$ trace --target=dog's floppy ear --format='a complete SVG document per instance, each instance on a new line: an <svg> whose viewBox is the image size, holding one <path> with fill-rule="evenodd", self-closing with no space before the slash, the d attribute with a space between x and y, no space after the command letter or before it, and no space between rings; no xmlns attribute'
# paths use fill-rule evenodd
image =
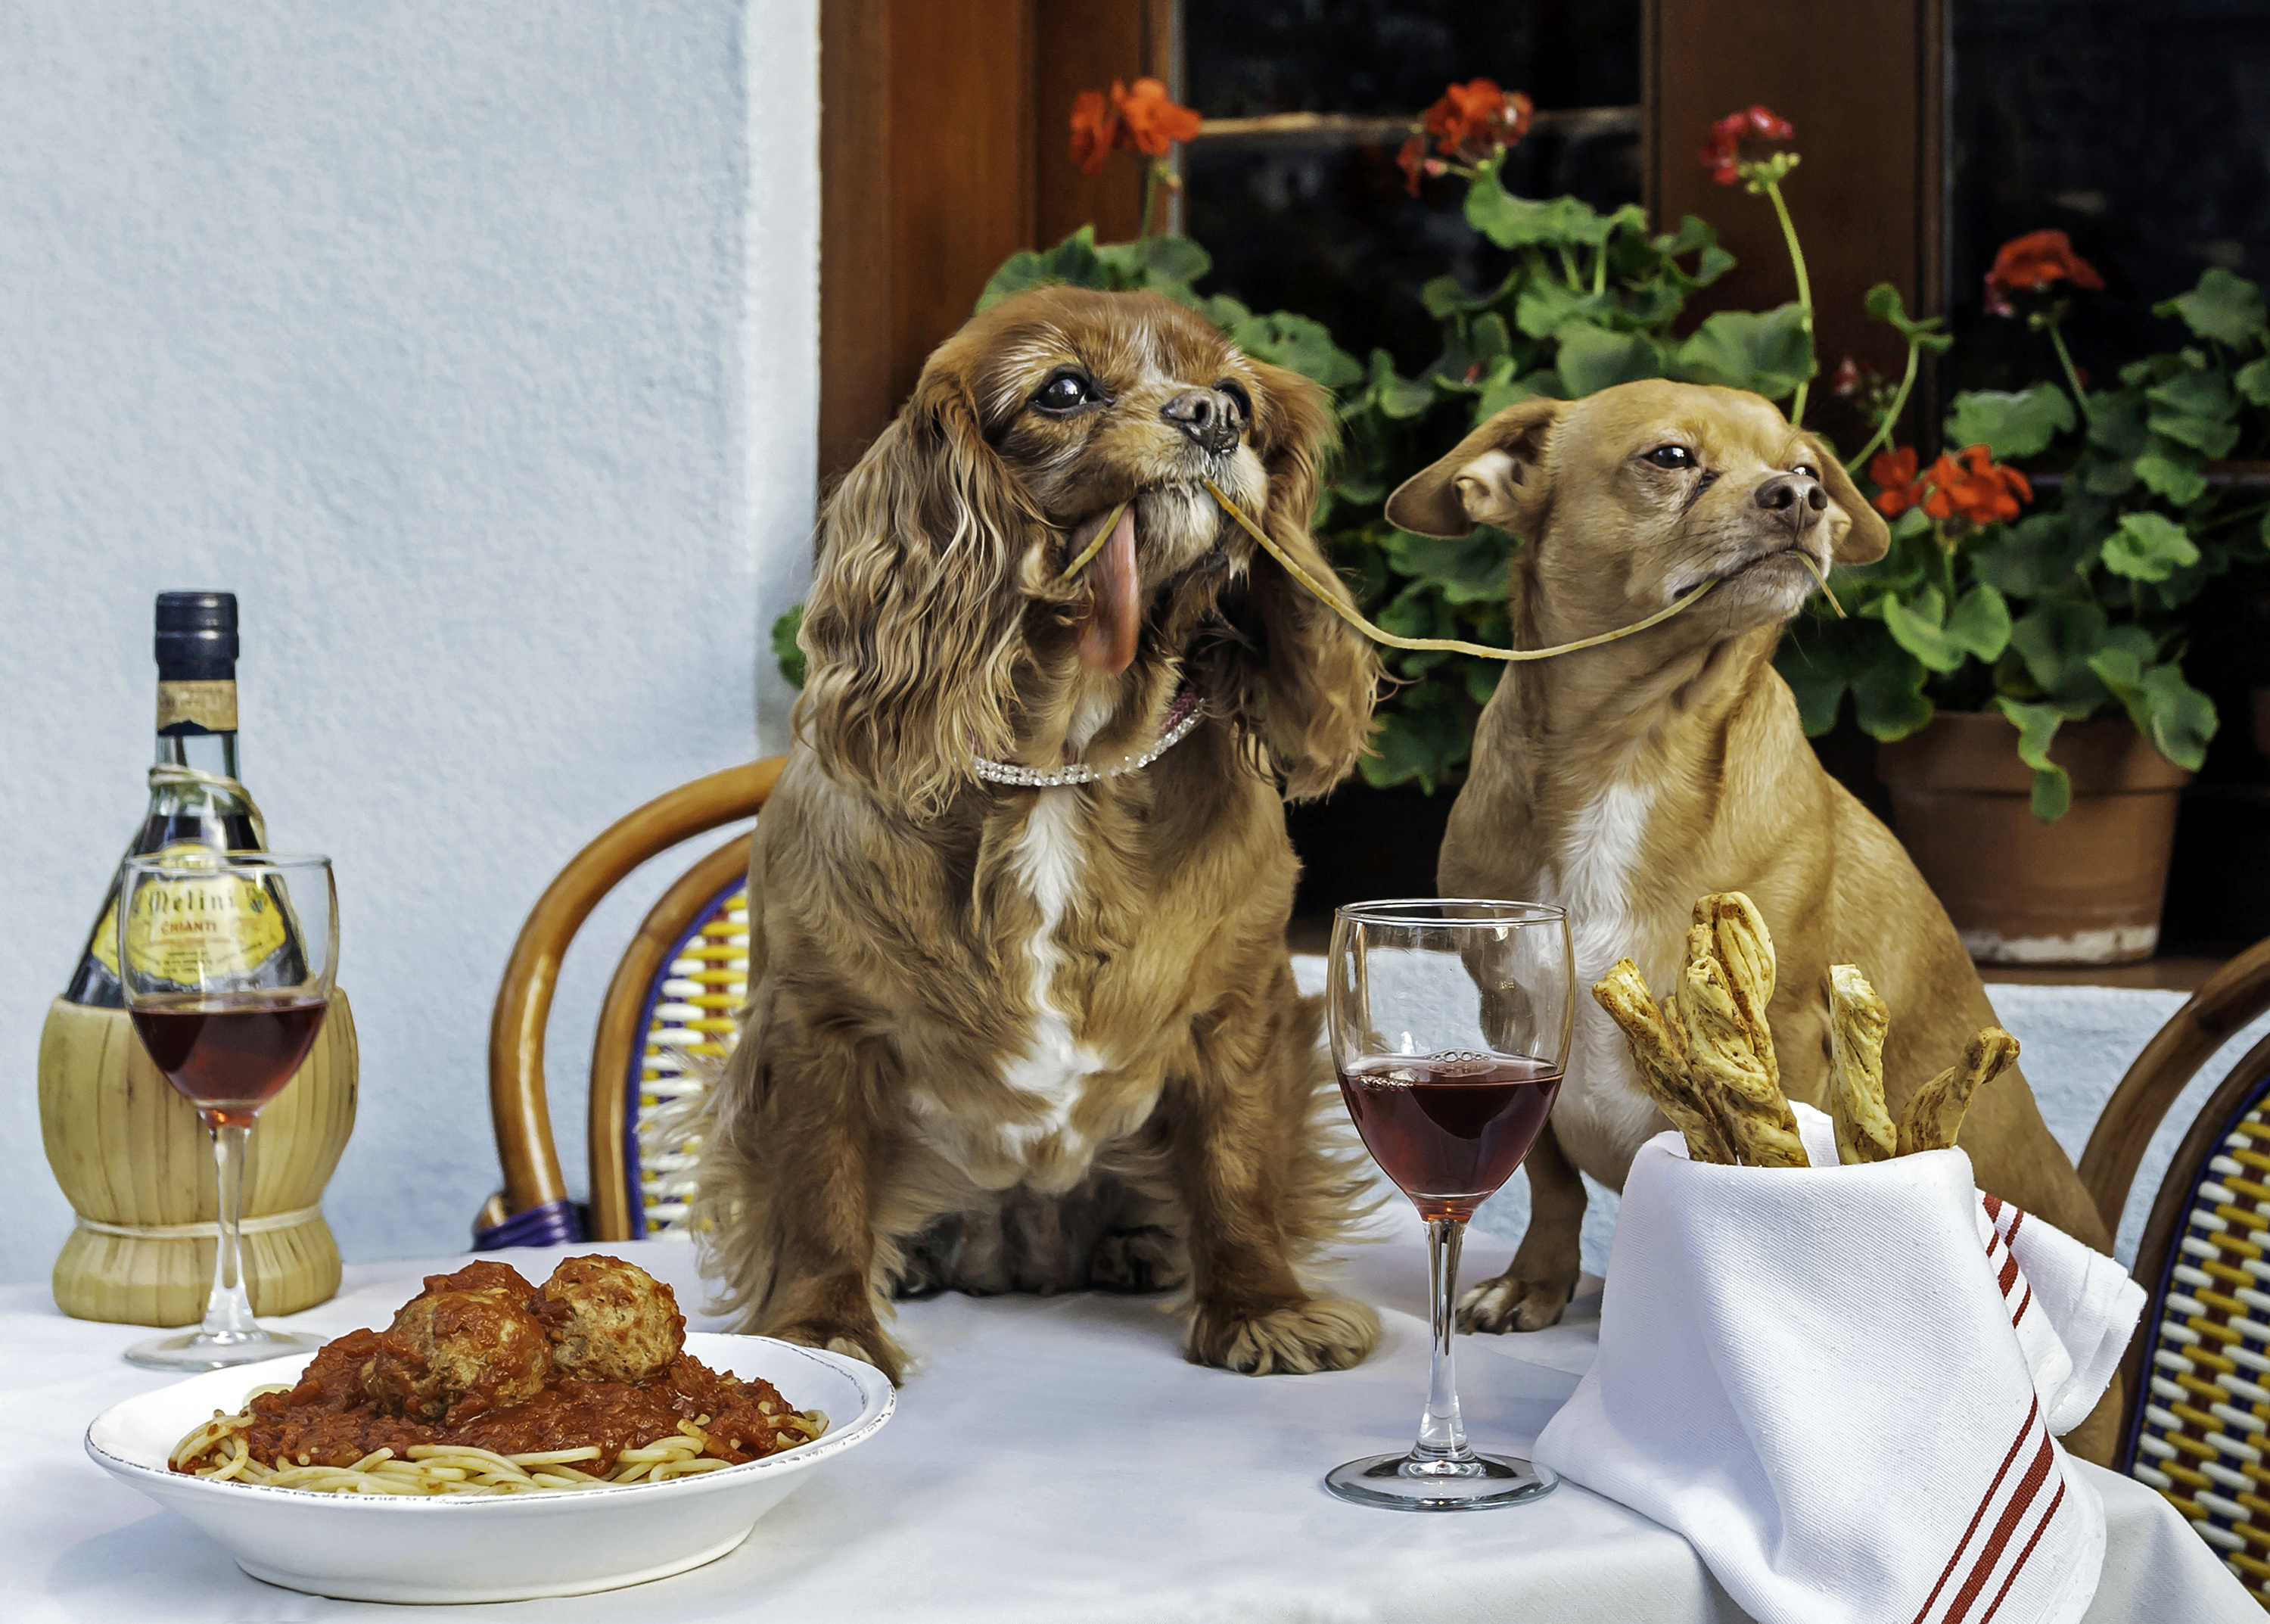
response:
<svg viewBox="0 0 2270 1624"><path fill-rule="evenodd" d="M1822 483L1835 506L1843 515L1842 524L1832 515L1831 558L1838 565L1862 565L1874 562L1885 556L1889 542L1889 528L1885 519L1860 493L1839 459L1820 437L1807 433L1801 437L1817 458Z"/></svg>
<svg viewBox="0 0 2270 1624"><path fill-rule="evenodd" d="M1211 703L1261 746L1291 799L1324 794L1351 771L1369 732L1378 666L1369 642L1286 575L1281 567L1256 546L1244 593L1220 605L1237 638L1218 645L1205 684ZM1251 442L1269 478L1269 495L1259 523L1311 579L1351 610L1354 599L1309 533L1325 456L1337 441L1330 397L1320 386L1285 368L1253 362L1264 404L1256 418Z"/></svg>
<svg viewBox="0 0 2270 1624"><path fill-rule="evenodd" d="M1480 523L1487 523L1517 535L1525 535L1541 514L1547 485L1539 471L1564 403L1545 397L1534 397L1502 410L1468 434L1451 452L1404 483L1388 500L1385 516L1398 528L1413 534L1448 538L1463 537Z"/></svg>
<svg viewBox="0 0 2270 1624"><path fill-rule="evenodd" d="M932 816L973 774L972 757L1008 754L1027 571L1039 567L1047 533L1041 515L983 437L973 397L962 378L933 363L907 404L833 493L823 510L814 577L799 638L809 671L795 723L830 775L849 777L880 799L916 818Z"/></svg>

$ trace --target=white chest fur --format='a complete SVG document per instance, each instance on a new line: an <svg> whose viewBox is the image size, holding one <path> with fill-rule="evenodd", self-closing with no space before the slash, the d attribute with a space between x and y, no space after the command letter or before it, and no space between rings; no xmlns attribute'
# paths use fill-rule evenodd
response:
<svg viewBox="0 0 2270 1624"><path fill-rule="evenodd" d="M1071 1113L1087 1079L1106 1065L1102 1057L1076 1036L1071 1020L1055 999L1053 986L1065 958L1057 939L1059 929L1077 899L1085 876L1083 796L1076 790L1041 790L1013 856L1013 867L1035 899L1038 918L1024 952L1031 1020L1026 1048L1005 1064L1004 1081L1042 1108L1035 1115L1003 1131L1012 1150L1026 1151L1052 1136L1069 1136Z"/></svg>
<svg viewBox="0 0 2270 1624"><path fill-rule="evenodd" d="M1589 993L1619 958L1630 954L1649 970L1642 938L1645 927L1633 904L1634 883L1656 791L1649 783L1612 781L1577 816L1562 849L1541 872L1541 899L1568 908L1576 970L1576 1017L1566 1079L1553 1116L1555 1136L1573 1163L1594 1177L1620 1187L1636 1148L1662 1125L1639 1084L1625 1039Z"/></svg>

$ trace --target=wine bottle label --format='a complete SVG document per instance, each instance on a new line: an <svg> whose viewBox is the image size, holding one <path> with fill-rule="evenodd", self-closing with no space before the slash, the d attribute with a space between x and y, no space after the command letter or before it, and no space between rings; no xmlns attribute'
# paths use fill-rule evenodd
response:
<svg viewBox="0 0 2270 1624"><path fill-rule="evenodd" d="M233 680L186 680L159 683L156 728L160 732L185 722L211 732L234 732L238 729L236 683Z"/></svg>
<svg viewBox="0 0 2270 1624"><path fill-rule="evenodd" d="M144 879L133 891L132 913L126 926L126 950L136 974L187 988L209 987L249 977L285 946L290 933L275 898L256 881L229 873ZM184 853L204 853L204 848L193 846L177 849Z"/></svg>
<svg viewBox="0 0 2270 1624"><path fill-rule="evenodd" d="M95 931L89 949L93 955L115 979L120 975L117 951L117 901L114 894Z"/></svg>

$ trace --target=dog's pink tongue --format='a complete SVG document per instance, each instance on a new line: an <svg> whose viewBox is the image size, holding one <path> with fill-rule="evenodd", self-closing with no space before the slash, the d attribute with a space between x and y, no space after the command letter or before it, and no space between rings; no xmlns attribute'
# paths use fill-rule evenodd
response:
<svg viewBox="0 0 2270 1624"><path fill-rule="evenodd" d="M1087 568L1094 590L1092 606L1079 635L1079 657L1090 668L1115 674L1124 671L1135 656L1139 592L1135 554L1135 519L1131 505L1120 517L1100 554Z"/></svg>

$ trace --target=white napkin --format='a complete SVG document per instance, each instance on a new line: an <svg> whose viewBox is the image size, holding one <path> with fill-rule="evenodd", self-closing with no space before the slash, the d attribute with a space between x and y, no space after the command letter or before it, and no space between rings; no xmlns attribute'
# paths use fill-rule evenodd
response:
<svg viewBox="0 0 2270 1624"><path fill-rule="evenodd" d="M1640 1150L1625 1186L1606 1278L1598 1359L1537 1442L1537 1459L1685 1535L1734 1601L1763 1624L2066 1624L2082 1616L2095 1593L2105 1543L2103 1503L2053 1439L2087 1415L2111 1377L2144 1298L2112 1260L1977 1189L1962 1151L1927 1152L1860 1168L1837 1165L1830 1118L1794 1105L1812 1168L1740 1168L1690 1162L1678 1133L1660 1134Z"/></svg>

